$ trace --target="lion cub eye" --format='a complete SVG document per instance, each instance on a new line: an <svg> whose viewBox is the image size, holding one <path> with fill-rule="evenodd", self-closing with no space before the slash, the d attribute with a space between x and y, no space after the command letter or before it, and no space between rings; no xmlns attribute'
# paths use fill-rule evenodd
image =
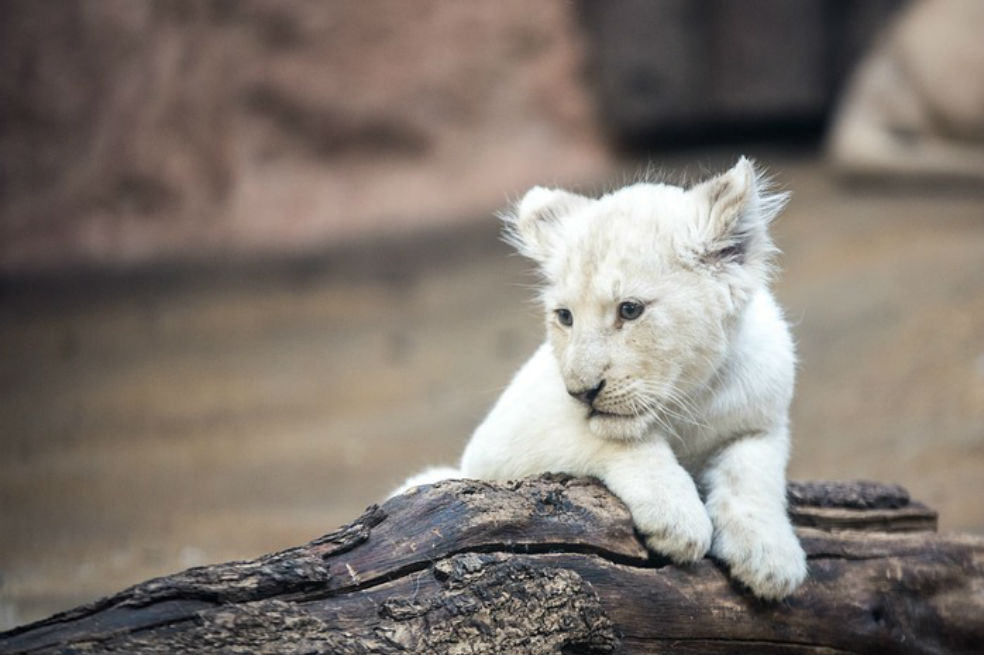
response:
<svg viewBox="0 0 984 655"><path fill-rule="evenodd" d="M564 326L569 327L573 324L573 316L570 310L563 308L555 310L555 314L559 323Z"/></svg>
<svg viewBox="0 0 984 655"><path fill-rule="evenodd" d="M638 318L643 312L644 308L643 304L631 301L626 301L619 304L618 311L620 317L625 320L633 320Z"/></svg>

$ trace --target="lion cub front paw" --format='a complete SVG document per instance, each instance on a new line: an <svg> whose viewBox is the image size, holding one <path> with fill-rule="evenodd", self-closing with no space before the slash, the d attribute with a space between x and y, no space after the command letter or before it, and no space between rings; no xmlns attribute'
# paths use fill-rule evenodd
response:
<svg viewBox="0 0 984 655"><path fill-rule="evenodd" d="M729 529L719 530L715 538L712 554L728 564L732 576L749 587L755 595L766 600L779 600L791 594L803 581L807 574L807 567L805 553L791 528L786 524L751 529L747 526L733 526Z"/></svg>
<svg viewBox="0 0 984 655"><path fill-rule="evenodd" d="M712 524L702 503L698 501L659 510L654 509L642 520L636 519L637 528L644 535L646 545L650 550L668 557L676 563L687 564L700 560L709 550L712 542L713 532Z"/></svg>

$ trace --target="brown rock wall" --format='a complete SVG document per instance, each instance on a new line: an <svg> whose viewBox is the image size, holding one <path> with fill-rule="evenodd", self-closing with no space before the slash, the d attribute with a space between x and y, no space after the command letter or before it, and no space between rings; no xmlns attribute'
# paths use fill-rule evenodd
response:
<svg viewBox="0 0 984 655"><path fill-rule="evenodd" d="M124 0L48 3L15 0L2 5L0 152L4 153L0 211L0 270L8 272L66 267L74 263L112 265L160 259L292 254L343 240L484 215L531 183L589 179L605 157L594 135L590 107L579 78L580 45L568 4L557 2L446 3L435 0L417 2L183 1L133 3Z"/></svg>

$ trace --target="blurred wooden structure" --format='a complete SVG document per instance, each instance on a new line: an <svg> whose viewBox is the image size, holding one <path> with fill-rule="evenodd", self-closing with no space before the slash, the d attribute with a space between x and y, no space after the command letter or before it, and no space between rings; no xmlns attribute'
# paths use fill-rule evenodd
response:
<svg viewBox="0 0 984 655"><path fill-rule="evenodd" d="M630 151L677 143L728 141L756 136L776 137L818 134L857 60L871 45L879 30L902 4L901 0L865 0L857 3L840 0L805 0L791 4L782 0L750 0L736 4L727 0L579 0L577 7L589 44L589 69L604 129Z"/></svg>

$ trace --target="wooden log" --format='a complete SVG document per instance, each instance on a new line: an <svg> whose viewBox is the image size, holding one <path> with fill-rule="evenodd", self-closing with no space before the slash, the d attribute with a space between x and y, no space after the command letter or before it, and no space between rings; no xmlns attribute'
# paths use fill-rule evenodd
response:
<svg viewBox="0 0 984 655"><path fill-rule="evenodd" d="M790 512L809 559L810 578L793 596L779 603L761 602L729 578L721 564L709 558L686 568L647 553L623 504L595 481L549 475L503 484L453 480L421 488L372 507L348 526L305 545L249 561L201 567L143 583L100 601L0 634L1 653L179 653L335 654L392 653L731 653L924 653L974 651L984 649L984 538L935 533L936 513L912 501L902 488L871 483L790 483Z"/></svg>

